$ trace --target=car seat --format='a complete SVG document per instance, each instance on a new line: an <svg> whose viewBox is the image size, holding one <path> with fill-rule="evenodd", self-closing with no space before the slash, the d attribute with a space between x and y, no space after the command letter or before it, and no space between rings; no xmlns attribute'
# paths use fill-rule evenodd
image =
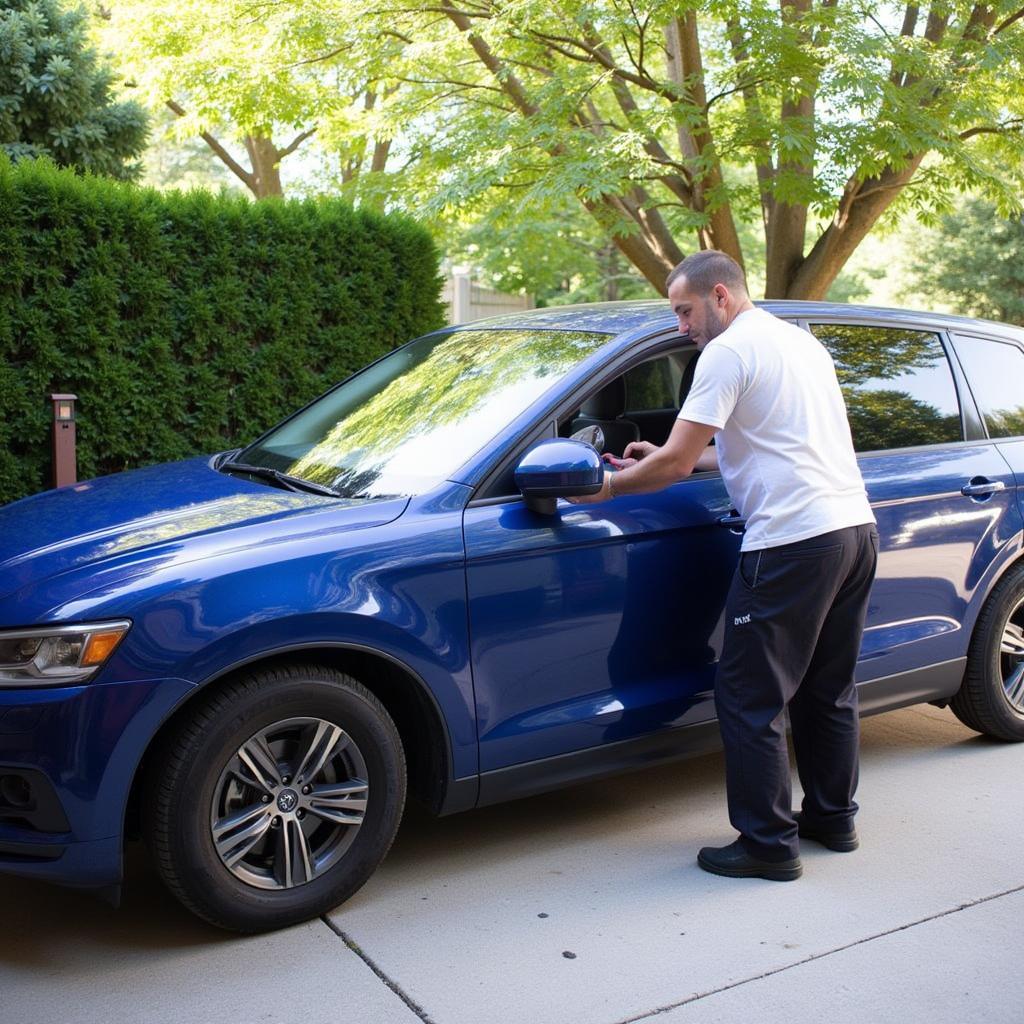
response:
<svg viewBox="0 0 1024 1024"><path fill-rule="evenodd" d="M620 457L626 446L631 442L641 440L639 426L634 422L624 417L626 397L626 389L623 377L618 377L605 386L582 405L579 414L574 418L571 428L573 432L589 426L599 426L604 433L606 450Z"/></svg>

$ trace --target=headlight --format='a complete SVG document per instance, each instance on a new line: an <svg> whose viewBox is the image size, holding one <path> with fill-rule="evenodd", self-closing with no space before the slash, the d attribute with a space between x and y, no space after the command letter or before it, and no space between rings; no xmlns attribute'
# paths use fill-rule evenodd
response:
<svg viewBox="0 0 1024 1024"><path fill-rule="evenodd" d="M44 627L18 630L0 630L0 686L31 686L79 683L86 681L106 663L130 628L130 621L118 621L94 624Z"/></svg>

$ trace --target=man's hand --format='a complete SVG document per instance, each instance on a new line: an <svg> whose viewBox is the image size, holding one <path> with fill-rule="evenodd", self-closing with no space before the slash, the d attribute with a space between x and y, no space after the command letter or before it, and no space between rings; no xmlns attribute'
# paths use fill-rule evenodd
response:
<svg viewBox="0 0 1024 1024"><path fill-rule="evenodd" d="M702 455L706 456L707 448L717 428L683 419L677 419L665 444L660 447L648 442L633 442L628 445L623 456L635 460L634 464L620 470L614 477L614 495L650 493L657 491L689 476L695 469ZM594 495L566 498L573 504L588 504L606 501L612 496L612 474L606 470L601 490Z"/></svg>
<svg viewBox="0 0 1024 1024"><path fill-rule="evenodd" d="M642 441L636 441L628 444L623 454L623 458L638 461L658 450L659 447L650 442Z"/></svg>

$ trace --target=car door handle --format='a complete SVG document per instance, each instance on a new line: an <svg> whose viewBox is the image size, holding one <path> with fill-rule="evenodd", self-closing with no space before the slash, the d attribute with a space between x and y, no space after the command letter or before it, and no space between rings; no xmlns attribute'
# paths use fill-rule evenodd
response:
<svg viewBox="0 0 1024 1024"><path fill-rule="evenodd" d="M961 488L961 492L964 496L973 497L984 497L1005 490L1005 484L1001 481L990 481L983 477L975 477L967 484Z"/></svg>
<svg viewBox="0 0 1024 1024"><path fill-rule="evenodd" d="M735 532L743 532L746 522L745 518L734 512L731 512L718 518L717 522L719 526L729 529Z"/></svg>

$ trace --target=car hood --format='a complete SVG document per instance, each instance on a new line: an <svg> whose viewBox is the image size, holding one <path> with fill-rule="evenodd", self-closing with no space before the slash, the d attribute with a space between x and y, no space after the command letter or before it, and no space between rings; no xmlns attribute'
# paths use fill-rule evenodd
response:
<svg viewBox="0 0 1024 1024"><path fill-rule="evenodd" d="M270 520L290 520L288 535L369 527L393 521L407 505L407 499L376 500L344 499L287 491L215 471L207 457L112 475L36 495L0 508L0 599L46 578L81 569L92 569L119 561L130 571L165 557L183 558L182 547L197 546L197 557L207 557L221 549L270 540L260 525Z"/></svg>

